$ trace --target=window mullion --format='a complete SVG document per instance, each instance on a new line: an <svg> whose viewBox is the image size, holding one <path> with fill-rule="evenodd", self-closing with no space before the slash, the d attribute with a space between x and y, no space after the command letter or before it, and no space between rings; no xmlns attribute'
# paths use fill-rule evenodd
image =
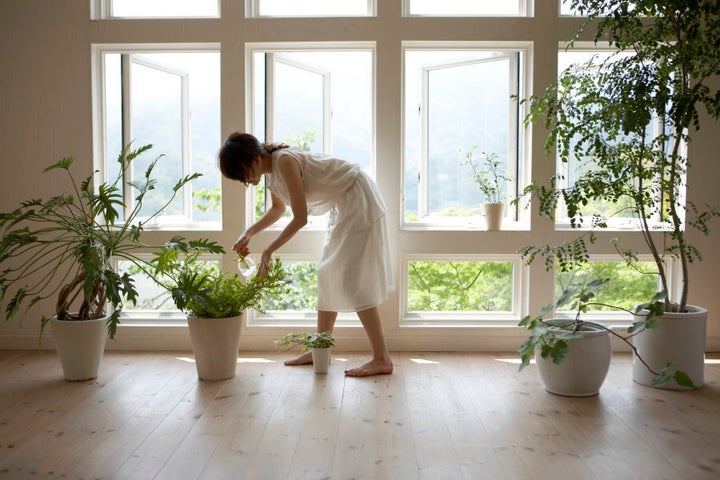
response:
<svg viewBox="0 0 720 480"><path fill-rule="evenodd" d="M132 138L131 111L131 63L129 54L121 54L121 114L122 118L121 127L122 131L121 135L123 148L131 143ZM123 168L123 197L125 208L125 216L127 217L133 209L134 199L132 188L129 184L133 178L133 166L132 164L125 170L123 164L119 167Z"/></svg>

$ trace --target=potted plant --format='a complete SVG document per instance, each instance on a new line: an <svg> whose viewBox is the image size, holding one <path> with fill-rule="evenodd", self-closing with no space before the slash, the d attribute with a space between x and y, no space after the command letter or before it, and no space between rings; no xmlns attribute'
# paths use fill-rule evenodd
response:
<svg viewBox="0 0 720 480"><path fill-rule="evenodd" d="M0 214L2 237L0 244L0 304L4 305L7 319L23 314L39 302L54 298L55 306L52 315L41 315L41 337L46 325L50 324L66 380L76 381L96 378L107 336L114 339L124 301L135 302L138 293L129 274L118 275L113 268L113 259L129 261L142 268L146 263L134 253L146 246L139 240L143 227L159 215L172 201L180 189L199 174L185 177L176 184L170 197L152 214L141 213L144 198L156 183L152 176L158 158L150 164L141 180L131 183L125 179L134 160L153 146L147 145L134 150L127 145L118 156L119 169L115 178L95 185L93 173L78 183L72 171L74 157L67 157L45 168L45 172L61 171L66 174L69 181L68 191L43 199L32 199L24 202L14 211ZM124 205L123 190L133 188L135 196L132 206L128 208Z"/></svg>
<svg viewBox="0 0 720 480"><path fill-rule="evenodd" d="M583 319L582 315L592 306L602 306L633 313L629 310L596 300L596 293L610 282L610 277L572 284L565 288L554 303L544 307L539 315L528 315L518 324L530 331L530 336L518 351L521 357L520 371L530 364L530 360L534 358L547 391L564 396L590 396L598 394L609 368L611 360L611 335L625 343L632 351L638 362L653 376L652 386L661 386L673 380L679 385L689 388L697 388L686 373L676 369L672 362L657 370L649 365L632 342L633 338L643 332L663 310L663 300L661 294L642 307L643 313L637 314L641 319L635 321L625 336L601 323ZM576 312L573 319L545 318L550 314L565 307Z"/></svg>
<svg viewBox="0 0 720 480"><path fill-rule="evenodd" d="M242 313L249 308L260 309L260 303L264 294L279 294L285 285L285 272L278 258L272 263L270 271L264 275L258 275L244 281L236 274L228 275L222 272L216 264L202 260L203 255L225 253L223 247L214 242L203 239L186 241L183 237L175 236L153 257L153 278L169 292L176 307L187 314L188 325L199 379L218 380L232 378L235 374L239 347ZM249 263L238 257L239 267L248 273Z"/></svg>
<svg viewBox="0 0 720 480"><path fill-rule="evenodd" d="M497 154L481 152L481 159L478 163L474 158L478 146L473 146L465 153L466 163L472 170L472 178L484 197L485 203L481 204L482 211L486 221L487 230L492 231L500 230L503 216L505 202L507 198L507 182L511 182L512 180Z"/></svg>
<svg viewBox="0 0 720 480"><path fill-rule="evenodd" d="M301 346L303 352L311 351L313 360L314 372L320 374L327 373L329 368L331 347L334 347L334 339L330 331L318 333L297 333L284 335L274 342L277 348L281 347L290 349L296 346Z"/></svg>
<svg viewBox="0 0 720 480"><path fill-rule="evenodd" d="M688 374L695 386L702 386L707 309L687 304L690 281L689 265L702 257L689 240L686 228L694 228L707 235L709 221L719 213L717 206L701 208L685 200L686 175L691 164L685 150L700 125L700 108L706 110L714 121L720 117L720 92L714 85L720 71L720 49L707 47L720 43L720 4L714 1L685 2L681 0L657 2L646 0L571 0L572 8L587 17L569 44L571 49L586 30L593 31L595 44L605 40L616 52L605 59L572 65L540 96L531 98L527 122L542 122L548 131L546 148L549 155L555 150L560 161L566 165L571 160L584 166L571 184L560 174L553 176L547 185L532 184L525 190L537 198L541 215L554 220L561 205L566 211L571 227L588 230L572 241L552 246L530 246L523 251L531 259L538 253L567 266L589 261L589 244L596 242L595 230L609 228L612 217L620 214L633 220L656 266L664 314L652 317L638 310L635 323L644 321L646 327L634 340L634 345L655 371L672 362ZM680 265L679 292L671 291L667 262L671 258ZM619 254L631 265L638 260L638 252L621 246L618 238L611 241ZM633 368L633 380L644 385L652 384L652 377L637 361ZM601 214L590 210L600 201L611 207ZM663 388L682 388L671 382Z"/></svg>

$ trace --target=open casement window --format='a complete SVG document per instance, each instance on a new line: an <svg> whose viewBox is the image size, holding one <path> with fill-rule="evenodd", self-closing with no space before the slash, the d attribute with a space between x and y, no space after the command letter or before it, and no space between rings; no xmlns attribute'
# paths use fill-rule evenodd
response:
<svg viewBox="0 0 720 480"><path fill-rule="evenodd" d="M614 202L607 199L592 201L582 209L582 224L589 228L593 222L593 216L604 218L608 228L619 230L638 230L640 226L633 212L631 201L625 196ZM605 50L598 50L587 44L579 44L577 50L559 52L558 61L558 74L573 65L579 65L591 61L596 65L611 58L614 52ZM558 160L557 169L558 187L567 188L575 184L580 177L598 168L590 157L578 161L571 149L567 163ZM658 205L667 201L667 194L662 191L660 178L656 178L653 182L647 184L648 195L653 196ZM560 201L556 217L556 222L560 228L569 228L570 220L565 205ZM666 130L662 118L654 116L649 133L650 138L656 138ZM650 220L658 229L662 229L664 223L660 212L664 209L654 208L654 214L650 216ZM685 193L683 189L678 197L683 200ZM588 109L597 108L588 105ZM624 141L621 137L618 141Z"/></svg>
<svg viewBox="0 0 720 480"><path fill-rule="evenodd" d="M484 155L493 155L501 164L504 171L514 180L518 178L520 142L518 104L510 96L519 94L520 52L485 51L465 52L408 52L406 54L406 91L405 222L409 224L472 229L483 226L480 205L487 201L473 179L473 170L468 161L470 157L475 164L481 164ZM501 195L505 198L505 221L513 221L517 218L515 209L510 207L508 200L517 193L517 181L503 182ZM419 89L410 82L419 82Z"/></svg>
<svg viewBox="0 0 720 480"><path fill-rule="evenodd" d="M131 143L135 147L152 144L153 148L134 161L132 169L126 172L125 182L141 182L151 161L158 159L152 175L157 183L145 198L141 213L155 211L166 202L179 179L196 172L203 175L178 192L173 202L147 228L218 228L220 220L220 180L215 161L215 155L219 138L219 55L215 52L101 52L102 77L102 119L99 123L104 126L104 169L110 177L120 168L116 160L123 145ZM125 213L129 213L135 205L135 188L124 188Z"/></svg>
<svg viewBox="0 0 720 480"><path fill-rule="evenodd" d="M372 51L367 48L350 49L260 50L251 51L253 80L251 90L252 114L250 119L251 131L260 139L269 142L284 143L315 153L323 153L359 164L366 172L371 173L373 152L372 147L373 120ZM253 219L261 217L270 205L270 193L263 182L252 190ZM307 220L310 227L320 228L326 225L326 217L311 217ZM282 220L272 228L282 228ZM288 207L285 217L289 218L291 213Z"/></svg>

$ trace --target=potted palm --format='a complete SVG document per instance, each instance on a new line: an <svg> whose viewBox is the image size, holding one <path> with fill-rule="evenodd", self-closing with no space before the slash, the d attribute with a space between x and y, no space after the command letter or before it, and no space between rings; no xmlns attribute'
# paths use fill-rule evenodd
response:
<svg viewBox="0 0 720 480"><path fill-rule="evenodd" d="M236 274L228 275L221 271L215 263L204 261L202 256L224 254L223 247L207 239L189 240L176 236L166 243L153 259L153 278L169 292L176 307L186 313L198 375L201 380L219 380L231 378L235 375L240 338L242 314L248 308L260 309L260 303L264 294L279 294L286 284L285 273L279 259L275 259L268 274L255 276L244 281ZM251 275L249 261L239 258L239 269Z"/></svg>
<svg viewBox="0 0 720 480"><path fill-rule="evenodd" d="M719 213L717 206L702 208L685 200L686 177L692 157L686 151L693 135L700 127L700 109L706 110L714 121L720 117L720 92L712 83L720 73L720 49L707 47L720 43L720 5L716 1L582 0L570 1L575 11L587 17L568 46L571 50L587 30L594 33L594 43L606 42L616 52L607 57L569 66L542 95L530 98L528 122L542 122L548 131L546 146L549 157L554 149L562 164L582 164L585 171L576 171L573 183L567 182L563 174L556 175L545 185L534 183L525 190L537 198L541 215L555 221L560 207L564 208L571 227L583 229L583 234L566 244L529 246L523 252L532 260L537 253L568 267L589 261L589 245L596 241L595 231L612 227L612 217L622 215L634 222L656 267L663 313L649 316L640 308L634 322L642 322L642 333L634 338L634 345L655 371L670 363L689 375L694 385L702 386L707 309L687 304L690 282L689 265L702 257L688 239L688 227L707 235L709 221ZM635 382L650 386L653 376L637 361L632 371ZM618 253L632 266L640 253L623 247L619 237L612 242ZM677 263L681 272L677 293L670 289L669 258ZM604 213L591 210L601 201L610 206ZM663 388L684 388L672 381Z"/></svg>
<svg viewBox="0 0 720 480"><path fill-rule="evenodd" d="M481 152L481 158L479 162L474 159L477 146L473 146L465 153L466 163L472 170L472 178L485 199L485 203L481 204L482 211L485 218L487 230L492 231L500 230L504 211L505 202L507 198L507 182L511 182L512 178L508 174L506 169L497 154Z"/></svg>
<svg viewBox="0 0 720 480"><path fill-rule="evenodd" d="M24 313L39 302L55 298L54 314L41 316L41 337L46 325L50 324L66 380L76 381L96 378L107 336L114 338L119 323L123 301L135 302L138 294L130 274L118 275L112 267L115 259L128 261L143 269L147 264L135 253L146 247L139 239L144 226L162 213L185 184L196 178L198 174L185 177L176 184L170 197L152 214L141 213L144 199L154 186L153 172L159 157L150 163L142 179L131 183L125 180L134 160L153 147L147 145L136 149L124 148L117 159L119 167L115 178L95 186L93 173L79 183L72 172L73 158L67 157L47 167L44 172L64 172L69 180L69 189L45 200L34 199L23 202L15 211L0 214L2 237L0 244L0 304L4 305L7 320ZM123 190L131 188L135 194L133 205L128 209L123 203Z"/></svg>
<svg viewBox="0 0 720 480"><path fill-rule="evenodd" d="M291 333L283 336L276 340L275 344L277 348L281 348L290 349L299 345L303 352L311 351L313 362L314 372L320 374L327 373L329 368L331 348L334 347L334 339L331 332L327 331L318 333Z"/></svg>

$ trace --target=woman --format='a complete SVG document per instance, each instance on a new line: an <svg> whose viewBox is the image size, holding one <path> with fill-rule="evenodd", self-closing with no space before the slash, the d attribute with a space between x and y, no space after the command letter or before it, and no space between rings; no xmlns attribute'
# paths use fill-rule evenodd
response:
<svg viewBox="0 0 720 480"><path fill-rule="evenodd" d="M254 235L273 224L284 215L288 204L292 211L292 219L280 233L262 252L258 274L262 275L268 271L273 253L292 238L307 222L307 215L320 215L330 212L327 235L318 267L318 332L333 331L338 312L356 312L369 338L373 352L373 358L362 366L344 371L347 376L358 377L392 373L393 365L385 342L378 305L387 299L388 293L394 288L389 254L384 204L373 181L355 164L325 155L313 154L282 144L261 144L254 136L244 133L232 133L224 143L218 153L221 173L227 178L257 186L263 174L267 176L267 187L271 193L272 205L260 219L240 235L233 248L241 256L249 255L249 242ZM308 364L313 360L308 352L284 363L288 365Z"/></svg>

